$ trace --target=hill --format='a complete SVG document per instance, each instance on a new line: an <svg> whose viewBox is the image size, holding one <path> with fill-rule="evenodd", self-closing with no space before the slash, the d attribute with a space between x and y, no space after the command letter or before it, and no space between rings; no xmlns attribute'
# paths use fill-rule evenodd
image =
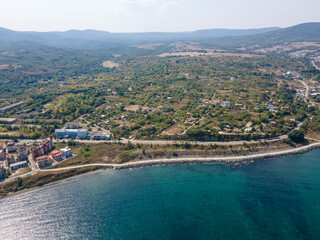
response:
<svg viewBox="0 0 320 240"><path fill-rule="evenodd" d="M106 45L115 44L115 45L124 44L128 45L131 44L158 42L187 41L197 41L205 39L234 36L246 36L273 31L279 28L248 29L244 30L230 29L216 29L202 30L191 32L175 32L171 33L165 32L130 33L112 33L103 31L89 30L72 30L64 32L23 32L15 31L3 28L0 28L0 41L3 42L31 41L54 47L90 48L105 47Z"/></svg>

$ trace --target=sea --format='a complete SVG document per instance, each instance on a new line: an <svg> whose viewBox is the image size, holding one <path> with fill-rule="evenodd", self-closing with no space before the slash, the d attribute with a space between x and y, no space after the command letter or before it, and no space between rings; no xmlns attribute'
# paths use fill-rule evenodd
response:
<svg viewBox="0 0 320 240"><path fill-rule="evenodd" d="M258 160L251 164L198 164L157 166L86 175L73 180L11 196L0 200L0 239L26 239L30 240L43 239L109 239L141 240L166 239L178 240L199 239L242 239L246 240L277 239L281 240L306 239L320 239L320 151L313 151L305 154L272 159Z"/></svg>

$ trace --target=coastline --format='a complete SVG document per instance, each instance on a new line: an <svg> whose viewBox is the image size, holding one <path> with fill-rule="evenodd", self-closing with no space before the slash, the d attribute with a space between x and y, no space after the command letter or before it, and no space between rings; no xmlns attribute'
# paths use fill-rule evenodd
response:
<svg viewBox="0 0 320 240"><path fill-rule="evenodd" d="M35 190L40 190L58 184L65 182L74 180L84 176L86 176L108 172L115 171L138 168L155 166L166 165L194 164L221 163L233 163L266 159L283 157L293 155L303 154L309 152L313 150L320 149L320 142L293 149L259 154L255 154L243 156L216 157L190 158L181 158L161 159L149 160L137 161L120 164L99 164L97 163L78 166L74 166L63 168L41 170L41 172L55 172L63 170L69 170L95 166L100 168L99 169L69 177L56 181L45 184L42 186L33 187L24 189L16 192L10 192L4 196L0 196L0 200L9 197Z"/></svg>

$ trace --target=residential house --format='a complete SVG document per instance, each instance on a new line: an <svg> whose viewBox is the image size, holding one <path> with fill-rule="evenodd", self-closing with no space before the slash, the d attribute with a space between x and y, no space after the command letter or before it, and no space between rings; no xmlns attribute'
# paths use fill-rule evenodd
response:
<svg viewBox="0 0 320 240"><path fill-rule="evenodd" d="M277 125L278 124L274 121L271 121L270 123L272 127L276 127Z"/></svg>
<svg viewBox="0 0 320 240"><path fill-rule="evenodd" d="M42 155L44 156L37 157L36 160L37 163L39 168L44 167L47 165L50 165L50 160L48 156L46 155Z"/></svg>
<svg viewBox="0 0 320 240"><path fill-rule="evenodd" d="M8 141L6 148L7 146L7 152L10 153L15 152L17 149L16 143L14 141L10 141L9 143Z"/></svg>
<svg viewBox="0 0 320 240"><path fill-rule="evenodd" d="M59 150L55 150L51 152L51 158L55 161L62 161L63 159L63 155Z"/></svg>
<svg viewBox="0 0 320 240"><path fill-rule="evenodd" d="M5 160L6 156L6 154L5 150L0 150L0 161L1 161Z"/></svg>
<svg viewBox="0 0 320 240"><path fill-rule="evenodd" d="M1 179L5 178L5 174L6 170L3 165L4 164L0 164L0 179Z"/></svg>
<svg viewBox="0 0 320 240"><path fill-rule="evenodd" d="M10 165L10 167L12 171L15 170L16 170L20 168L27 167L28 165L26 161L20 161L22 162L18 162Z"/></svg>
<svg viewBox="0 0 320 240"><path fill-rule="evenodd" d="M219 105L220 103L220 101L218 100L216 100L211 103L214 105Z"/></svg>
<svg viewBox="0 0 320 240"><path fill-rule="evenodd" d="M15 163L15 159L13 155L8 155L7 157L6 155L6 160L8 164L9 167L10 165Z"/></svg>
<svg viewBox="0 0 320 240"><path fill-rule="evenodd" d="M51 139L47 139L45 140L38 146L31 149L31 151L33 158L37 158L38 157L46 154L50 152L53 148L53 143Z"/></svg>
<svg viewBox="0 0 320 240"><path fill-rule="evenodd" d="M108 139L112 136L109 134L105 133L101 131L96 131L94 132L89 132L89 137L92 139Z"/></svg>
<svg viewBox="0 0 320 240"><path fill-rule="evenodd" d="M228 107L231 106L231 102L229 101L222 101L222 104L220 104L224 107Z"/></svg>
<svg viewBox="0 0 320 240"><path fill-rule="evenodd" d="M5 150L5 144L4 143L0 143L0 150Z"/></svg>
<svg viewBox="0 0 320 240"><path fill-rule="evenodd" d="M70 123L66 123L65 126L66 129L79 129L80 126L79 123L73 122L68 122Z"/></svg>
<svg viewBox="0 0 320 240"><path fill-rule="evenodd" d="M276 109L275 108L274 105L270 104L266 107L270 110L268 111L272 111Z"/></svg>
<svg viewBox="0 0 320 240"><path fill-rule="evenodd" d="M28 160L28 148L24 146L20 146L22 147L18 147L17 151L18 153L18 161L24 161Z"/></svg>
<svg viewBox="0 0 320 240"><path fill-rule="evenodd" d="M65 158L69 158L73 156L73 155L70 148L68 146L64 147L66 148L60 149L60 151L64 156Z"/></svg>

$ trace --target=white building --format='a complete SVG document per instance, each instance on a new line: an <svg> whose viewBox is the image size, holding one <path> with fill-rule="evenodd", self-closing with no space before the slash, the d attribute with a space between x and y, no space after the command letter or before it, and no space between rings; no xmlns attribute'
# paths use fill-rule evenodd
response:
<svg viewBox="0 0 320 240"><path fill-rule="evenodd" d="M60 151L64 156L65 158L69 158L73 156L73 153L72 153L70 148L68 146L64 147L66 148L60 149Z"/></svg>

